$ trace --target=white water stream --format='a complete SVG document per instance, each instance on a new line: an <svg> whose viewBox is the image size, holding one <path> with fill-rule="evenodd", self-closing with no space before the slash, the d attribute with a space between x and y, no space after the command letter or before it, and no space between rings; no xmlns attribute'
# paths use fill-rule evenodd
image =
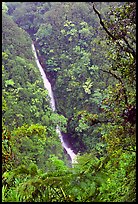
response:
<svg viewBox="0 0 138 204"><path fill-rule="evenodd" d="M49 90L48 91L48 93L50 97L50 104L53 111L55 111L56 110L54 97L53 94L53 93L50 82L49 81L47 78L45 73L40 63L39 62L36 52L36 50L34 45L32 42L32 48L35 58L35 60L40 71L43 81L45 89ZM59 126L57 126L56 129L56 131L58 134L63 147L67 152L71 159L72 163L73 163L77 162L75 160L76 155L66 144L63 139L63 136L60 130Z"/></svg>

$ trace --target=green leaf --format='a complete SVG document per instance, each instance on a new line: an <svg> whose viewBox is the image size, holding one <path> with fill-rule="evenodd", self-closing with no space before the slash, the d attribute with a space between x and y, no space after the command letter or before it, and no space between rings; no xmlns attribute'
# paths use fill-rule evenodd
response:
<svg viewBox="0 0 138 204"><path fill-rule="evenodd" d="M6 87L9 86L14 86L15 83L14 83L13 79L10 79L5 81L5 85Z"/></svg>

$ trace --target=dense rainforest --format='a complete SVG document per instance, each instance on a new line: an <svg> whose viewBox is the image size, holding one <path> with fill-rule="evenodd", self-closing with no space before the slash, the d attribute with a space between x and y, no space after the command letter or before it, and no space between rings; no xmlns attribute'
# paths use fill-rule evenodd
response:
<svg viewBox="0 0 138 204"><path fill-rule="evenodd" d="M131 202L136 202L136 2L2 2L2 9L2 202L8 202ZM43 81L35 60L32 48L32 42L34 43L40 63L51 84L56 105L56 111L53 111L50 105L50 98L48 92L44 87ZM77 162L72 165L56 131L57 124L59 126L64 138L76 155Z"/></svg>

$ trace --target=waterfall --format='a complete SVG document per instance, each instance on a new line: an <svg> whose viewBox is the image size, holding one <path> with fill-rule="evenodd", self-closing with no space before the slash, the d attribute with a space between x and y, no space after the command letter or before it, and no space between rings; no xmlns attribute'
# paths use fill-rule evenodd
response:
<svg viewBox="0 0 138 204"><path fill-rule="evenodd" d="M48 91L48 92L50 99L50 105L53 111L55 111L56 110L54 97L53 94L53 93L50 82L49 81L47 78L45 73L38 59L35 48L34 44L32 42L32 48L35 58L36 63L40 71L43 81L45 89L49 90ZM58 133L61 143L63 147L67 152L71 159L72 163L76 163L75 156L76 158L76 155L66 144L63 139L63 136L60 130L59 126L56 127L56 132Z"/></svg>

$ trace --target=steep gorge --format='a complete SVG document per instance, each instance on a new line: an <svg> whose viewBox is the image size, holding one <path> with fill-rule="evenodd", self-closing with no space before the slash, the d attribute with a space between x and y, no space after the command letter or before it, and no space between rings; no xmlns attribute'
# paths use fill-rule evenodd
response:
<svg viewBox="0 0 138 204"><path fill-rule="evenodd" d="M47 77L40 63L39 62L36 52L34 44L32 42L32 48L35 58L36 63L38 67L42 77L45 89L49 90L48 91L48 92L50 99L50 105L54 113L55 110L56 112L55 102L53 93L50 82L49 81L47 78ZM63 138L63 136L60 130L60 128L58 125L56 128L56 132L57 132L61 141L61 143L63 147L66 151L69 156L70 156L71 160L72 163L76 162L75 161L76 154L73 151L69 145L70 144L66 144L69 142L66 142Z"/></svg>

